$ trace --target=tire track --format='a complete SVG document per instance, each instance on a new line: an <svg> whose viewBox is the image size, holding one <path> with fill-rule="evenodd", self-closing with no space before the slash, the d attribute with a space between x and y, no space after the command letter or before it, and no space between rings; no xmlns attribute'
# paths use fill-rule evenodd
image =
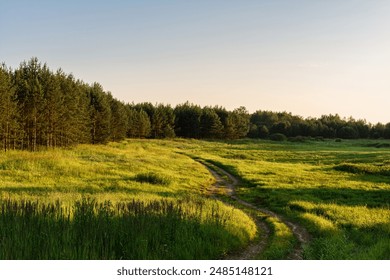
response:
<svg viewBox="0 0 390 280"><path fill-rule="evenodd" d="M254 217L255 223L261 234L260 240L256 242L253 242L246 247L243 251L227 255L224 259L231 260L248 260L253 259L264 250L268 243L271 234L271 230L267 224L263 221L256 217ZM221 177L215 170L211 168L207 165L202 162L198 162L207 168L208 171L212 174L216 181L213 185L214 189L211 193L216 193L218 188L223 188L228 192L229 196L233 198L231 193L233 188L230 188L230 183Z"/></svg>
<svg viewBox="0 0 390 280"><path fill-rule="evenodd" d="M214 185L217 188L225 188L226 192L229 196L240 204L244 206L260 212L268 216L276 218L289 227L298 241L298 245L294 248L293 252L289 254L288 259L301 260L303 259L303 246L312 239L305 228L297 224L286 219L280 215L268 209L258 207L253 204L243 200L236 196L235 188L239 185L239 180L234 176L225 170L213 164L209 163L199 162L206 167L211 174L212 174L216 181ZM265 235L259 243L251 245L240 254L231 256L230 259L249 259L253 258L261 252L263 251L269 239L271 230L265 222L256 219L256 223L257 225ZM220 174L222 174L228 178L228 180L224 179Z"/></svg>

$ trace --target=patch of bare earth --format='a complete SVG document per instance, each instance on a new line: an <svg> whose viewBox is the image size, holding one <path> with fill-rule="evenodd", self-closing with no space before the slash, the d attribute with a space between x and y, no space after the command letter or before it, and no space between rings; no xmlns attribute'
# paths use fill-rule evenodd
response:
<svg viewBox="0 0 390 280"><path fill-rule="evenodd" d="M205 164L205 163L200 162L206 167L216 180L213 192L217 192L222 188L224 188L226 194L243 206L260 212L267 216L276 218L289 227L298 241L298 244L287 258L289 259L298 260L303 259L303 245L309 241L311 237L304 227L300 226L300 225L290 221L270 210L258 207L255 205L241 199L236 196L235 189L239 185L239 180L234 176L225 170L217 166L210 163ZM256 224L262 235L258 242L250 244L247 248L240 252L227 256L227 259L247 260L255 258L258 255L264 250L270 237L271 231L268 225L263 221L259 219L255 219Z"/></svg>

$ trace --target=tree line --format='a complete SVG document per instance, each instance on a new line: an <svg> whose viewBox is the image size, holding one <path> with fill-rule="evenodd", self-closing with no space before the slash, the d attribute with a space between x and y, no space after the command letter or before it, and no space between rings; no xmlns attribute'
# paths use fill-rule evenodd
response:
<svg viewBox="0 0 390 280"><path fill-rule="evenodd" d="M390 138L390 123L372 125L364 120L346 119L337 115L325 115L319 118L305 118L285 112L257 111L250 115L244 106L230 111L220 106L204 107L187 102L173 107L169 105L145 103L125 103L115 98L98 83L88 84L61 70L53 71L45 64L40 63L36 57L21 63L17 69L13 70L2 64L0 68L0 138L3 150L18 149L35 151L42 147L60 147L83 143L106 143L110 141L119 141L125 138L170 138L177 137L203 139L237 139L246 137L257 138L269 138L276 134L288 137L313 137L353 139L358 138Z"/></svg>

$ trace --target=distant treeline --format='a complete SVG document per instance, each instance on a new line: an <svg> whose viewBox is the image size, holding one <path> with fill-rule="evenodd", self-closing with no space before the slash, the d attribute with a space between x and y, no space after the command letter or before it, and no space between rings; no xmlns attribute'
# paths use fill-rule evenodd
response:
<svg viewBox="0 0 390 280"><path fill-rule="evenodd" d="M97 82L91 85L77 79L71 74L66 74L60 69L54 72L45 64L41 64L36 57L26 62L22 62L17 69L11 70L3 64L0 68L0 138L3 150L14 149L23 149L35 151L40 147L54 147L67 146L80 143L105 143L109 141L118 141L127 137L142 138L170 138L175 137L217 139L236 139L245 137L258 138L303 137L336 138L352 139L357 138L390 138L390 123L372 125L364 120L346 119L337 115L325 115L319 118L304 118L285 112L257 111L250 115L244 106L231 111L221 107L202 107L187 102L173 107L169 105L148 103L128 104L115 99L110 92L105 92Z"/></svg>

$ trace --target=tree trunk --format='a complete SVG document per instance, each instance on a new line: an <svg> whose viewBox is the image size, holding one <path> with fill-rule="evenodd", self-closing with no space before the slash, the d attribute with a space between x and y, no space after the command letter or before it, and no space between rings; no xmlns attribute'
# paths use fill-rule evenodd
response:
<svg viewBox="0 0 390 280"><path fill-rule="evenodd" d="M33 131L32 147L32 151L36 152L37 138L37 117L35 114L34 118Z"/></svg>
<svg viewBox="0 0 390 280"><path fill-rule="evenodd" d="M7 151L7 147L8 143L7 144L8 140L7 142L9 135L8 137L9 131L9 123L7 120L6 125L4 139L4 148L5 152Z"/></svg>

